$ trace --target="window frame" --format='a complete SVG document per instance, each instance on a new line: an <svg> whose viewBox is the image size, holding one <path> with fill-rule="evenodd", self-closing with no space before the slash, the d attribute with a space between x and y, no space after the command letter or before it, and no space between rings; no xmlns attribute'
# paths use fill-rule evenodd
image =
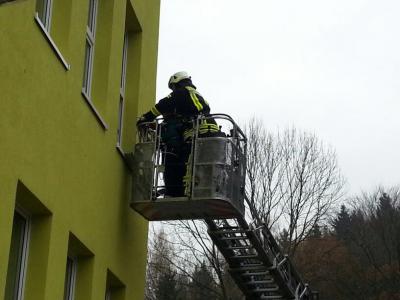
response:
<svg viewBox="0 0 400 300"><path fill-rule="evenodd" d="M129 42L128 38L128 34L127 31L124 35L123 51L122 56L122 64L120 84L119 95L118 121L117 134L117 148L122 149L123 129L124 111L126 99L126 82L127 74L128 52L128 48Z"/></svg>
<svg viewBox="0 0 400 300"><path fill-rule="evenodd" d="M106 290L105 296L105 300L111 300L111 296L112 292L110 287L109 286Z"/></svg>
<svg viewBox="0 0 400 300"><path fill-rule="evenodd" d="M35 9L35 13L34 18L37 24L41 30L45 37L48 42L59 59L63 65L66 71L69 71L71 67L69 63L68 63L55 43L50 34L51 23L53 4L53 0L42 0L43 2L43 6L45 7L44 20L42 20L40 15L38 11Z"/></svg>
<svg viewBox="0 0 400 300"><path fill-rule="evenodd" d="M16 206L13 214L17 214L24 219L24 223L22 236L22 240L19 251L18 260L19 260L18 264L18 268L15 280L16 285L14 287L13 295L15 300L23 300L24 296L24 292L26 279L29 251L29 245L31 233L31 216L27 213L20 207ZM13 229L14 227L14 220L15 216L13 219ZM8 267L6 272L9 272Z"/></svg>
<svg viewBox="0 0 400 300"><path fill-rule="evenodd" d="M93 69L94 60L95 52L95 37L97 21L98 13L98 0L89 0L88 21L86 25L85 44L84 57L83 76L81 93L84 99L104 130L108 130L108 126L101 116L99 112L96 108L92 101L91 95L92 91Z"/></svg>
<svg viewBox="0 0 400 300"><path fill-rule="evenodd" d="M124 97L120 96L119 100L118 115L118 119L117 138L117 144L116 146L117 148L122 150L122 137L123 125L123 121L125 101Z"/></svg>
<svg viewBox="0 0 400 300"><path fill-rule="evenodd" d="M96 28L98 9L98 0L89 0L88 22L86 26L85 49L84 71L83 78L82 88L82 92L89 102L91 102L91 94L93 74L93 67L95 47L95 38Z"/></svg>
<svg viewBox="0 0 400 300"><path fill-rule="evenodd" d="M41 16L38 11L37 13L37 16L39 20L43 26L45 31L48 31L46 32L50 33L51 26L52 10L53 4L53 0L37 0L43 2L43 16Z"/></svg>
<svg viewBox="0 0 400 300"><path fill-rule="evenodd" d="M67 261L65 274L64 293L64 300L73 300L75 296L76 283L77 267L78 262L76 257L72 258L74 257L67 256Z"/></svg>

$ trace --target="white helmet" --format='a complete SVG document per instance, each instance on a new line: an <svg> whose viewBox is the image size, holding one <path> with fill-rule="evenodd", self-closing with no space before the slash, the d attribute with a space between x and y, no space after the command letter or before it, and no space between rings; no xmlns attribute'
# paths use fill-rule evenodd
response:
<svg viewBox="0 0 400 300"><path fill-rule="evenodd" d="M175 73L171 76L168 83L168 87L171 89L173 89L173 86L177 83L184 79L191 79L187 72L183 71Z"/></svg>

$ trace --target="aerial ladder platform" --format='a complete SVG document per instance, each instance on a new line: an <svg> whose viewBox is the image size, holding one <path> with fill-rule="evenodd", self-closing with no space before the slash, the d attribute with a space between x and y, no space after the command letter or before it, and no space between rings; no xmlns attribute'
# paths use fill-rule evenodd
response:
<svg viewBox="0 0 400 300"><path fill-rule="evenodd" d="M230 116L223 114L214 114L206 116L200 116L191 121L193 130L189 145L190 153L186 167L190 176L189 187L184 197L168 197L163 195L166 189L164 177L166 156L171 154L171 147L164 141L168 123L160 119L141 125L138 129L138 142L135 146L133 158L130 163L132 170L132 194L130 202L131 207L149 221L203 219L208 227L208 234L226 260L230 274L247 299L282 299L313 300L318 299L318 293L312 291L298 273L288 256L283 253L268 227L258 216L253 208L252 215L254 219L248 222L245 216L245 201L252 208L245 193L246 151L247 138ZM210 118L216 121L220 127L220 134L213 136L202 135L200 128Z"/></svg>

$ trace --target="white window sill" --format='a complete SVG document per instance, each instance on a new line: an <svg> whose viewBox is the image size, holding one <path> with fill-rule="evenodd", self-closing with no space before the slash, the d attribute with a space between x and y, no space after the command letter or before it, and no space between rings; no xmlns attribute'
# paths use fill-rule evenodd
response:
<svg viewBox="0 0 400 300"><path fill-rule="evenodd" d="M108 130L108 126L101 116L99 112L97 110L87 94L83 91L82 90L82 94L86 102L89 106L89 107L94 114L96 118L99 122L101 126L102 126L104 130Z"/></svg>
<svg viewBox="0 0 400 300"><path fill-rule="evenodd" d="M46 39L49 43L54 51L58 58L61 62L67 71L70 70L70 65L65 59L58 48L48 32L47 31L41 21L38 15L38 13L36 13L34 18L39 27L44 35Z"/></svg>

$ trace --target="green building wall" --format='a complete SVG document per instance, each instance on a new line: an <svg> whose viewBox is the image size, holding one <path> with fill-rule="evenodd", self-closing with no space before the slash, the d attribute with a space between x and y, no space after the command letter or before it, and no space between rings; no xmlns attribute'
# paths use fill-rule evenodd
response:
<svg viewBox="0 0 400 300"><path fill-rule="evenodd" d="M86 29L90 0L54 0L50 36L60 55L56 51L35 18L36 0L16 0L0 6L0 299L4 299L14 211L17 206L31 217L31 225L24 295L24 299L46 300L63 299L67 255L77 256L78 262L75 299L104 299L107 284L117 287L112 299L144 299L148 222L129 208L130 172L121 153L132 151L135 140L135 122L138 115L153 105L155 94L160 0L99 0L93 73L92 96L89 102L82 93ZM129 40L125 107L122 146L116 148L119 109L122 58L125 30Z"/></svg>

